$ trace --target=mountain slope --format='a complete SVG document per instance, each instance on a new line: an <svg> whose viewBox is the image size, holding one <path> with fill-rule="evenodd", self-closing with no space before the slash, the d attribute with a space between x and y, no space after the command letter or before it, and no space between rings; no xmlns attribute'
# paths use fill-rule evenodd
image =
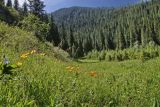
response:
<svg viewBox="0 0 160 107"><path fill-rule="evenodd" d="M123 49L133 47L136 45L139 45L144 46L151 42L153 42L158 45L160 45L160 37L159 33L160 29L159 30L160 22L159 18L160 16L160 1L156 0L155 1L149 2L144 2L144 3L126 7L112 9L100 8L85 8L75 7L64 9L62 9L53 13L56 22L61 32L62 32L62 27L63 23L65 25L65 29L67 33L67 35L68 39L71 33L70 31L73 31L75 42L77 48L82 46L79 45L82 44L84 52L87 53L92 50L115 49Z"/></svg>
<svg viewBox="0 0 160 107"><path fill-rule="evenodd" d="M58 59L65 60L65 61L69 59L66 58L70 56L65 52L62 50L52 46L50 43L46 43L42 42L38 39L37 38L33 33L22 30L21 29L17 27L13 27L9 26L5 23L0 22L0 53L1 59L3 55L5 55L9 57L13 57L17 58L21 55L20 54L24 53L28 51L35 50L37 50L38 53L45 53L51 58L55 59L56 56Z"/></svg>
<svg viewBox="0 0 160 107"><path fill-rule="evenodd" d="M0 20L3 21L4 21L11 24L17 21L18 21L18 20L20 17L19 13L14 9L13 8L9 8L5 7L0 4Z"/></svg>

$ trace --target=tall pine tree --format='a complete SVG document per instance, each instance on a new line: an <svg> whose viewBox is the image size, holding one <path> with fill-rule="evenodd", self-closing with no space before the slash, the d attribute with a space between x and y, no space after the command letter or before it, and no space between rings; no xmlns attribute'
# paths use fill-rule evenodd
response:
<svg viewBox="0 0 160 107"><path fill-rule="evenodd" d="M39 0L28 0L29 2L29 6L31 13L32 13L37 16L40 17L42 16L44 12L44 8L45 6L43 1Z"/></svg>
<svg viewBox="0 0 160 107"><path fill-rule="evenodd" d="M62 28L61 41L60 46L63 50L67 50L69 46L68 45L67 39L66 38L67 36L66 31L64 25L64 23L62 23Z"/></svg>
<svg viewBox="0 0 160 107"><path fill-rule="evenodd" d="M12 1L10 0L8 0L6 6L8 7L12 7Z"/></svg>
<svg viewBox="0 0 160 107"><path fill-rule="evenodd" d="M3 5L5 5L5 1L4 0L0 0L0 4Z"/></svg>
<svg viewBox="0 0 160 107"><path fill-rule="evenodd" d="M19 11L17 10L19 10L19 4L18 0L14 0L14 6L15 10Z"/></svg>
<svg viewBox="0 0 160 107"><path fill-rule="evenodd" d="M57 26L55 25L53 15L51 15L50 18L50 31L49 32L51 33L47 36L47 40L54 43L55 46L58 46L60 42L60 38ZM65 30L63 34L65 35ZM63 27L63 29L64 29L64 28Z"/></svg>
<svg viewBox="0 0 160 107"><path fill-rule="evenodd" d="M75 42L73 34L73 31L71 27L70 28L69 42L69 47L72 47Z"/></svg>
<svg viewBox="0 0 160 107"><path fill-rule="evenodd" d="M28 13L28 9L26 0L25 0L24 4L23 2L22 11L24 16L26 16Z"/></svg>

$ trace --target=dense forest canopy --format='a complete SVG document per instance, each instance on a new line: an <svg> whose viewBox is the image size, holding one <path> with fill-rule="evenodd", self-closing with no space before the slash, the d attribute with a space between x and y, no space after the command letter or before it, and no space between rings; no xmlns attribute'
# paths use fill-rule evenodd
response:
<svg viewBox="0 0 160 107"><path fill-rule="evenodd" d="M65 29L61 26L65 25L66 34L69 41L70 36L73 35L74 39L74 45L75 49L80 49L81 46L81 50L85 53L87 53L92 50L99 50L97 51L106 50L121 50L127 48L133 47L136 45L146 46L148 43L153 42L158 45L160 45L160 40L159 42L160 34L160 1L154 1L146 2L136 5L119 8L87 8L79 7L65 8L52 13L55 19L56 24L61 32Z"/></svg>
<svg viewBox="0 0 160 107"><path fill-rule="evenodd" d="M1 15L0 19L8 23L26 30L31 31L42 41L48 41L57 46L63 49L69 53L71 57L82 57L88 54L89 51L95 50L99 51L106 50L121 50L134 47L145 47L147 44L152 43L156 45L160 45L160 1L154 0L146 2L142 2L141 4L133 5L128 6L119 8L96 8L78 7L74 7L61 9L50 14L46 13L44 9L45 6L43 1L39 0L30 1L24 3L22 7L19 6L18 0L14 0L14 2L8 0L7 3L1 2L0 5Z"/></svg>

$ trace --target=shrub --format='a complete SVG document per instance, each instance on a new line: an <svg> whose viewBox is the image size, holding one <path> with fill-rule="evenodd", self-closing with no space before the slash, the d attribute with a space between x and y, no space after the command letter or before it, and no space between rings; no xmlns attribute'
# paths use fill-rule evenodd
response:
<svg viewBox="0 0 160 107"><path fill-rule="evenodd" d="M35 35L41 40L44 41L49 33L49 24L47 24L41 21L39 18L32 14L30 14L22 20L19 24L22 28L28 31L32 31L34 34Z"/></svg>
<svg viewBox="0 0 160 107"><path fill-rule="evenodd" d="M100 53L96 50L92 50L94 51L89 52L86 57L88 59L99 59L99 55Z"/></svg>
<svg viewBox="0 0 160 107"><path fill-rule="evenodd" d="M114 61L118 61L131 60L136 59L140 60L139 59L143 61L153 58L158 57L160 52L160 47L154 45L154 43L150 43L145 47L138 46L140 47L138 48L131 48L122 50L110 51L100 51L102 52L95 51L89 52L89 55L88 53L87 58L92 59L99 59L101 62L101 60Z"/></svg>
<svg viewBox="0 0 160 107"><path fill-rule="evenodd" d="M105 58L106 54L104 50L100 53L98 60L99 58L100 62L101 60L105 60Z"/></svg>

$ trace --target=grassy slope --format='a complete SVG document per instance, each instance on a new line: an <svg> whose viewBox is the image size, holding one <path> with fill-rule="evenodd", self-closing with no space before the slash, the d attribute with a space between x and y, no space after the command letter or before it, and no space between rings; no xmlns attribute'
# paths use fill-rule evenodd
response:
<svg viewBox="0 0 160 107"><path fill-rule="evenodd" d="M18 60L24 64L17 70L17 74L11 81L0 80L0 105L5 106L16 106L20 107L27 106L39 106L43 107L47 106L51 107L53 106L62 107L66 106L71 107L76 107L80 106L85 107L90 107L117 106L122 107L126 106L133 107L146 107L155 106L159 103L160 99L159 95L160 93L160 58L150 60L144 63L136 60L132 61L118 62L102 62L92 61L70 62L66 63L56 59L52 56L51 49L44 44L39 42L31 33L15 28L9 27L1 23L0 26L0 37L1 57L5 52L11 61L11 63L16 63ZM26 60L19 57L21 53L29 51L33 49L39 50L38 52L29 56ZM41 52L44 52L48 55L44 56L40 55Z"/></svg>

